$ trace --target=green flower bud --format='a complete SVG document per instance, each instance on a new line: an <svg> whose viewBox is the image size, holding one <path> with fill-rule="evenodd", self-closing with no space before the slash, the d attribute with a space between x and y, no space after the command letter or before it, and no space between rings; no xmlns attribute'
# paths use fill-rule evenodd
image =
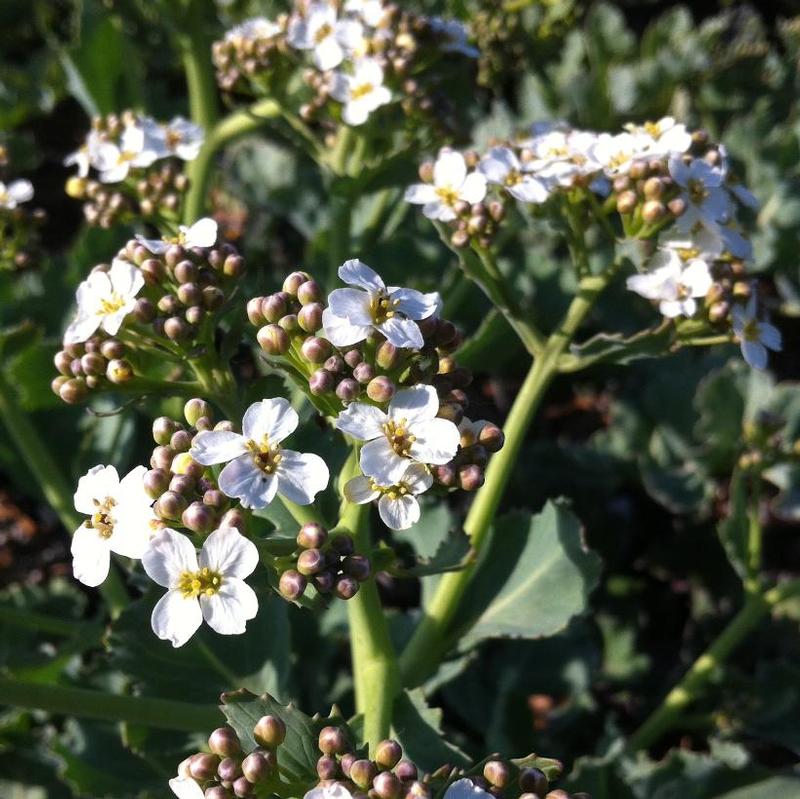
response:
<svg viewBox="0 0 800 799"><path fill-rule="evenodd" d="M301 351L304 357L313 364L320 364L327 360L331 352L332 346L327 339L311 336L305 340L301 346Z"/></svg>
<svg viewBox="0 0 800 799"><path fill-rule="evenodd" d="M279 582L279 592L286 598L290 600L295 600L302 596L307 586L307 579L297 571L291 569L282 573Z"/></svg>
<svg viewBox="0 0 800 799"><path fill-rule="evenodd" d="M286 727L284 722L279 717L272 715L265 715L259 719L254 728L253 733L254 738L258 744L270 750L274 750L282 744L286 736Z"/></svg>
<svg viewBox="0 0 800 799"><path fill-rule="evenodd" d="M283 283L282 290L286 293L294 297L297 296L297 293L300 286L310 280L312 279L306 272L300 271L296 271L289 274L285 279Z"/></svg>
<svg viewBox="0 0 800 799"><path fill-rule="evenodd" d="M289 336L283 328L276 324L270 324L259 329L257 336L258 342L263 351L270 355L276 356L285 354L290 349L290 341Z"/></svg>
<svg viewBox="0 0 800 799"><path fill-rule="evenodd" d="M180 302L186 306L197 306L201 304L203 300L203 295L199 286L195 283L187 282L179 285L177 292L177 296Z"/></svg>
<svg viewBox="0 0 800 799"><path fill-rule="evenodd" d="M379 743L375 750L375 761L378 766L385 769L393 769L398 763L402 755L402 748L398 742L394 740L388 739Z"/></svg>
<svg viewBox="0 0 800 799"><path fill-rule="evenodd" d="M313 302L302 306L297 315L297 322L300 328L306 332L314 334L322 328L322 316L324 308L320 302Z"/></svg>
<svg viewBox="0 0 800 799"><path fill-rule="evenodd" d="M385 376L377 376L368 383L366 387L367 396L374 401L381 403L390 402L396 391L396 387L393 381L389 378Z"/></svg>
<svg viewBox="0 0 800 799"><path fill-rule="evenodd" d="M106 376L109 381L115 384L122 384L130 380L133 376L133 369L130 363L123 359L115 359L108 362L106 369Z"/></svg>
<svg viewBox="0 0 800 799"><path fill-rule="evenodd" d="M65 375L59 375L51 381L50 387L52 391L59 397L61 388L65 383L69 381L69 377Z"/></svg>
<svg viewBox="0 0 800 799"><path fill-rule="evenodd" d="M383 369L390 370L395 368L399 362L400 358L400 353L399 349L388 341L384 341L377 349L375 359L377 365Z"/></svg>
<svg viewBox="0 0 800 799"><path fill-rule="evenodd" d="M218 510L224 506L227 500L223 492L217 489L207 489L203 495L203 504Z"/></svg>
<svg viewBox="0 0 800 799"><path fill-rule="evenodd" d="M187 475L181 474L176 474L169 480L168 490L186 496L194 492L196 485L195 480Z"/></svg>
<svg viewBox="0 0 800 799"><path fill-rule="evenodd" d="M231 727L224 726L214 730L209 737L208 742L208 747L212 753L219 755L221 757L231 757L241 752L241 746L238 737Z"/></svg>
<svg viewBox="0 0 800 799"><path fill-rule="evenodd" d="M645 222L652 224L663 218L666 213L666 208L659 200L647 200L642 207L642 217Z"/></svg>
<svg viewBox="0 0 800 799"><path fill-rule="evenodd" d="M372 787L373 780L377 775L377 768L372 761L365 759L359 759L352 763L349 772L349 777L357 786L365 791Z"/></svg>
<svg viewBox="0 0 800 799"><path fill-rule="evenodd" d="M306 522L300 529L296 539L298 546L307 549L319 549L324 545L327 539L327 531L321 524L314 522Z"/></svg>
<svg viewBox="0 0 800 799"><path fill-rule="evenodd" d="M183 341L189 338L192 332L190 327L186 321L176 316L171 316L164 321L164 333L171 341Z"/></svg>
<svg viewBox="0 0 800 799"><path fill-rule="evenodd" d="M262 310L263 297L256 297L248 300L246 307L246 313L251 324L257 327L261 327L267 322Z"/></svg>
<svg viewBox="0 0 800 799"><path fill-rule="evenodd" d="M289 334L294 334L300 331L297 314L285 314L278 322L279 326Z"/></svg>
<svg viewBox="0 0 800 799"><path fill-rule="evenodd" d="M209 403L200 398L191 398L185 403L183 411L184 417L189 425L194 426L199 418L204 417L210 417L214 414Z"/></svg>
<svg viewBox="0 0 800 799"><path fill-rule="evenodd" d="M245 799L253 795L253 790L254 786L243 776L242 776L233 781L232 789L235 796L241 799Z"/></svg>
<svg viewBox="0 0 800 799"><path fill-rule="evenodd" d="M140 269L144 277L145 281L148 285L156 285L163 281L165 277L165 273L164 264L156 258L148 258L140 264Z"/></svg>
<svg viewBox="0 0 800 799"><path fill-rule="evenodd" d="M133 315L136 320L142 323L148 323L153 321L156 315L156 309L152 302L146 298L142 297L137 299L133 311Z"/></svg>
<svg viewBox="0 0 800 799"><path fill-rule="evenodd" d="M106 369L106 359L101 355L95 352L88 352L80 358L81 370L84 375L102 375Z"/></svg>

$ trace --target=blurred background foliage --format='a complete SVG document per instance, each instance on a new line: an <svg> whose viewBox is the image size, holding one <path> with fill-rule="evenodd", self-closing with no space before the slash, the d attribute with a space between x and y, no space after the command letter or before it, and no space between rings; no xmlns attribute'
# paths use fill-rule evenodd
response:
<svg viewBox="0 0 800 799"><path fill-rule="evenodd" d="M779 415L787 444L800 438L800 258L800 17L795 3L578 2L573 0L414 0L410 6L467 20L482 54L473 75L464 75L453 99L470 117L458 145L481 144L545 118L601 130L671 114L723 141L762 206L753 219L756 265L776 308L786 347L774 360L774 378L748 374L732 347L594 369L556 383L525 445L504 506L538 513L548 498L566 497L584 526L587 543L603 562L581 616L545 639L472 637L424 687L448 738L469 754L538 752L566 760L574 786L600 799L789 799L800 796L800 634L800 602L789 603L735 654L681 724L646 755L621 755L623 737L635 728L741 604L741 588L725 522L737 512L730 488L737 461L748 445L742 431L762 410ZM89 229L64 191L63 157L81 142L93 114L138 107L162 119L187 111L185 84L175 40L183 31L171 0L4 0L0 5L0 143L8 147L13 174L30 178L49 220L41 234L46 256L34 269L0 273L3 369L71 481L96 462L113 462L123 470L149 457L149 419L179 406L148 399L116 415L113 401L93 411L66 407L50 392L51 361L80 277L119 248L131 231ZM176 653L152 636L140 637L152 599L146 594L107 629L96 596L69 580L68 537L46 505L7 436L0 437L0 665L4 675L212 704L232 679L254 690L268 689L312 712L338 702L352 710L346 623L341 604L317 617L275 600L257 617L267 652L205 634ZM184 734L8 709L0 717L0 797L161 796L190 739ZM249 260L246 294L274 290L285 271L325 265L328 204L319 175L280 130L266 131L226 150L214 187L216 213ZM356 235L363 232L377 201L397 205L380 235L358 237L357 255L394 279L444 292L448 314L470 335L486 315L487 305L477 289L448 295L454 260L428 224L399 199L418 166L410 160L356 209ZM567 300L572 278L559 232L538 230L506 249L502 266L547 327ZM524 372L527 359L510 330L498 329L491 339L469 339L462 355L478 376L472 388L472 416L501 422ZM800 494L796 472L786 466L765 474L765 571L775 577L800 573ZM590 324L597 330L630 332L650 318L644 303L632 306L621 284L611 290ZM385 578L381 585L401 647L421 598L417 581ZM212 38L243 17L282 10L281 2L237 0L208 6L201 21ZM407 542L428 558L458 521L461 507L430 509ZM56 620L38 630L19 622L15 608ZM237 359L246 376L247 352Z"/></svg>

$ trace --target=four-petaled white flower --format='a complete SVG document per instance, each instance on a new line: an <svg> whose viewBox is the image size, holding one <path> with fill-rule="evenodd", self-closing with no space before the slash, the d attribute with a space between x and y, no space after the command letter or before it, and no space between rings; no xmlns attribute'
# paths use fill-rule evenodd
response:
<svg viewBox="0 0 800 799"><path fill-rule="evenodd" d="M94 165L100 172L99 178L102 183L117 183L126 179L132 167L146 168L158 159L158 142L148 134L148 126L138 122L126 126L120 137L119 144L106 140L102 141L97 145L94 155Z"/></svg>
<svg viewBox="0 0 800 799"><path fill-rule="evenodd" d="M493 147L482 159L478 166L478 171L485 176L488 182L499 185L506 189L512 196L521 201L531 203L543 203L550 195L544 183L529 173L525 171L513 151L507 147Z"/></svg>
<svg viewBox="0 0 800 799"><path fill-rule="evenodd" d="M77 166L78 170L78 177L85 178L88 176L90 168L96 166L98 149L104 140L100 133L95 130L91 130L87 136L85 142L75 151L66 156L63 162L63 166Z"/></svg>
<svg viewBox="0 0 800 799"><path fill-rule="evenodd" d="M740 344L743 357L748 364L757 369L765 369L767 365L767 350L782 351L782 338L779 330L773 325L768 322L759 320L757 312L757 299L754 291L750 297L745 307L736 304L732 310L732 325L733 331Z"/></svg>
<svg viewBox="0 0 800 799"><path fill-rule="evenodd" d="M76 317L69 325L64 336L64 344L71 344L83 342L90 338L100 326L107 333L112 336L117 334L125 318L133 309L136 303L136 297L145 282L141 271L132 263L116 258L108 271L93 271L79 286L76 293L77 309Z"/></svg>
<svg viewBox="0 0 800 799"><path fill-rule="evenodd" d="M338 348L364 341L373 330L380 332L389 342L398 347L418 349L425 343L421 332L414 320L426 319L436 312L439 304L439 295L435 293L424 294L413 289L388 287L377 273L368 266L357 259L350 259L339 267L338 274L341 280L354 288L335 289L328 297L329 306L323 313L322 321L325 336Z"/></svg>
<svg viewBox="0 0 800 799"><path fill-rule="evenodd" d="M74 497L76 511L89 517L75 532L71 544L74 577L83 584L93 587L102 583L109 574L111 552L132 558L141 558L149 546L155 527L156 517L151 507L152 501L145 491L143 479L147 468L139 465L120 480L115 467L98 465L90 469L79 481Z"/></svg>
<svg viewBox="0 0 800 799"><path fill-rule="evenodd" d="M400 479L392 485L383 485L373 478L363 475L357 476L348 481L344 488L344 495L348 501L358 504L365 504L377 499L379 515L388 528L395 530L404 530L409 528L420 519L420 508L417 496L428 490L434 481L427 467L419 463L412 463L405 471Z"/></svg>
<svg viewBox="0 0 800 799"><path fill-rule="evenodd" d="M356 126L365 123L371 112L391 101L391 92L383 85L384 73L378 62L371 58L363 58L355 62L353 75L336 71L332 77L330 93L333 98L344 104L342 120L349 125Z"/></svg>
<svg viewBox="0 0 800 799"><path fill-rule="evenodd" d="M614 177L627 174L634 163L638 160L647 157L648 139L625 132L614 135L604 133L599 135L592 146L591 155L593 160L597 162L609 177Z"/></svg>
<svg viewBox="0 0 800 799"><path fill-rule="evenodd" d="M257 568L259 557L256 546L234 528L223 527L212 532L205 541L199 556L188 537L169 528L162 529L152 540L150 546L142 557L143 567L150 578L168 590L155 606L151 616L152 629L159 638L170 641L175 648L187 642L204 620L218 633L226 635L244 633L247 621L257 615L258 602L255 592L243 580Z"/></svg>
<svg viewBox="0 0 800 799"><path fill-rule="evenodd" d="M682 315L688 317L693 316L697 309L696 297L705 297L713 282L707 262L698 257L691 257L685 263L677 249L667 248L658 251L650 261L651 271L629 277L626 282L627 288L646 298L659 301L659 310L664 317L673 318Z"/></svg>
<svg viewBox="0 0 800 799"><path fill-rule="evenodd" d="M469 778L463 778L456 781L449 786L445 792L443 799L488 799L493 795L476 785Z"/></svg>
<svg viewBox="0 0 800 799"><path fill-rule="evenodd" d="M333 782L319 784L305 793L303 799L353 799L351 792L346 787L339 783Z"/></svg>
<svg viewBox="0 0 800 799"><path fill-rule="evenodd" d="M138 233L134 238L142 244L153 254L164 254L171 245L178 244L187 248L199 247L204 248L212 247L216 243L218 232L218 226L215 220L207 217L199 220L190 226L180 225L178 235L174 237L164 237L160 239L148 239Z"/></svg>
<svg viewBox="0 0 800 799"><path fill-rule="evenodd" d="M628 132L640 138L644 149L648 155L657 156L666 156L684 153L690 148L692 142L691 135L686 129L685 125L677 122L673 117L664 117L655 122L648 122L640 126L631 123L625 126Z"/></svg>
<svg viewBox="0 0 800 799"><path fill-rule="evenodd" d="M257 17L246 20L227 31L224 37L226 41L254 41L258 40L269 39L277 35L282 31L279 25L265 17Z"/></svg>
<svg viewBox="0 0 800 799"><path fill-rule="evenodd" d="M362 472L382 486L392 486L401 481L409 466L414 463L441 465L448 463L456 454L460 438L458 428L450 421L436 417L439 409L439 399L435 389L427 384L397 391L386 412L374 406L358 402L351 403L337 418L335 425L338 429L358 440L368 442L361 448L360 463Z"/></svg>
<svg viewBox="0 0 800 799"><path fill-rule="evenodd" d="M7 185L0 181L0 208L11 210L15 209L19 204L29 201L34 197L34 191L32 183L26 179L17 179Z"/></svg>
<svg viewBox="0 0 800 799"><path fill-rule="evenodd" d="M724 175L720 169L716 169L703 159L694 158L687 164L681 156L674 156L669 159L668 166L670 175L677 185L683 190L680 196L686 202L686 208L683 214L677 218L677 229L687 232L699 225L714 230L727 220L730 210L730 197L723 185Z"/></svg>
<svg viewBox="0 0 800 799"><path fill-rule="evenodd" d="M314 497L327 486L329 478L328 468L323 459L314 454L300 453L282 448L281 442L297 428L299 420L297 413L285 398L265 399L250 406L244 414L241 434L229 431L203 431L195 437L189 454L196 461L204 465L227 463L219 475L218 482L220 490L229 497L238 498L244 508L262 508L267 506L277 494L297 504L306 505L314 501Z"/></svg>
<svg viewBox="0 0 800 799"><path fill-rule="evenodd" d="M316 67L322 71L333 69L343 61L346 55L354 53L363 41L363 26L355 19L338 19L336 9L326 2L312 2L303 16L297 15L293 16L288 26L287 41L293 48L304 50L313 50L313 60Z"/></svg>
<svg viewBox="0 0 800 799"><path fill-rule="evenodd" d="M423 205L423 214L430 219L442 221L450 221L455 219L457 215L453 207L460 201L472 204L480 202L486 195L486 177L479 172L467 173L467 165L461 154L448 148L442 148L433 169L433 184L421 183L410 186L405 193L405 200L411 203Z"/></svg>
<svg viewBox="0 0 800 799"><path fill-rule="evenodd" d="M152 138L156 144L159 158L171 156L175 156L185 161L194 160L198 155L204 140L204 132L203 128L182 117L174 117L169 123L163 125L153 122Z"/></svg>

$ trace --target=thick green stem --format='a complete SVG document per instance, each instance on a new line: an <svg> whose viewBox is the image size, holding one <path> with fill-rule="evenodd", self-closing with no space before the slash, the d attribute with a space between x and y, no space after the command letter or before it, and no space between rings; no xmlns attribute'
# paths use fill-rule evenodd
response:
<svg viewBox="0 0 800 799"><path fill-rule="evenodd" d="M63 470L50 454L49 446L42 438L30 418L19 406L14 391L6 379L4 370L0 368L0 414L9 436L14 443L18 452L35 478L45 499L57 514L61 522L70 534L84 521L73 509L73 488L66 479ZM112 567L106 580L100 589L112 615L116 615L129 603L129 597L117 571Z"/></svg>
<svg viewBox="0 0 800 799"><path fill-rule="evenodd" d="M347 603L357 712L363 714L363 736L373 753L376 745L388 736L391 728L393 704L400 687L397 658L392 644L374 576L361 584L359 592ZM368 554L371 549L371 543L367 522L368 505L355 505L344 500L338 526L348 529L352 533L357 553ZM357 473L357 459L355 450L343 470L342 481Z"/></svg>
<svg viewBox="0 0 800 799"><path fill-rule="evenodd" d="M677 723L685 709L700 696L715 672L744 640L779 603L800 593L800 580L782 584L764 593L753 592L747 595L744 605L705 652L696 660L684 676L667 695L661 704L628 740L627 749L632 752L648 748Z"/></svg>
<svg viewBox="0 0 800 799"><path fill-rule="evenodd" d="M38 709L58 714L111 721L120 721L157 728L190 732L207 732L217 726L223 719L217 707L212 705L199 705L176 701L144 697L110 694L99 691L13 680L0 677L0 704L19 708Z"/></svg>
<svg viewBox="0 0 800 799"><path fill-rule="evenodd" d="M492 458L487 469L485 482L478 492L465 521L464 528L476 553L484 546L528 429L548 387L557 373L559 359L613 273L610 269L606 275L586 278L580 282L578 292L558 329L552 333L539 357L535 359L513 404L504 427L505 441L503 449ZM474 572L476 563L475 559L462 570L443 575L417 629L401 657L400 664L403 685L414 686L420 684L436 667L446 652L449 628Z"/></svg>
<svg viewBox="0 0 800 799"><path fill-rule="evenodd" d="M217 121L218 111L217 91L213 65L211 61L211 40L203 31L205 0L188 0L183 21L186 33L178 38L186 77L191 119L208 133Z"/></svg>
<svg viewBox="0 0 800 799"><path fill-rule="evenodd" d="M338 279L338 267L347 259L352 256L349 250L351 239L352 211L353 199L345 194L333 194L330 200L330 215L328 245L328 274L327 287L329 291L335 287Z"/></svg>
<svg viewBox="0 0 800 799"><path fill-rule="evenodd" d="M248 108L236 112L224 118L206 134L204 143L197 158L189 164L188 171L190 186L186 197L183 216L186 223L191 224L203 215L206 205L206 197L215 157L220 149L235 139L255 131L267 122L281 117L281 109L277 102L271 99L265 99L257 102Z"/></svg>

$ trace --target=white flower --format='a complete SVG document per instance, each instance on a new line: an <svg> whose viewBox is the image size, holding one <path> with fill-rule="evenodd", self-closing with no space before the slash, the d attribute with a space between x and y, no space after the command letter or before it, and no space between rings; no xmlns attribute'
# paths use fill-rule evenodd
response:
<svg viewBox="0 0 800 799"><path fill-rule="evenodd" d="M348 501L358 504L365 504L378 498L379 514L386 526L394 530L406 530L420 519L420 506L416 497L429 489L433 483L433 479L428 469L420 463L411 463L397 482L391 485L382 485L373 478L363 475L352 478L344 487L344 495Z"/></svg>
<svg viewBox="0 0 800 799"><path fill-rule="evenodd" d="M599 135L592 146L591 155L609 177L614 177L628 173L632 165L637 161L648 156L647 147L650 143L647 139L627 132L614 135L604 133Z"/></svg>
<svg viewBox="0 0 800 799"><path fill-rule="evenodd" d="M335 783L323 783L316 786L305 793L303 799L353 799L351 793L342 784L333 782Z"/></svg>
<svg viewBox="0 0 800 799"><path fill-rule="evenodd" d="M677 228L682 231L688 231L699 225L713 229L726 221L730 210L730 201L728 193L723 186L724 174L721 170L714 168L703 159L694 158L687 165L681 157L675 156L669 159L668 166L670 175L677 185L683 189L680 196L686 202L686 209L682 215L677 218Z"/></svg>
<svg viewBox="0 0 800 799"><path fill-rule="evenodd" d="M77 309L76 317L69 325L64 336L64 344L79 343L88 340L100 326L107 333L112 336L117 334L125 318L133 309L136 303L136 296L145 283L144 278L140 270L130 262L116 258L108 271L94 271L79 286L76 293Z"/></svg>
<svg viewBox="0 0 800 799"><path fill-rule="evenodd" d="M445 38L442 47L442 52L455 52L471 58L478 58L480 54L479 50L468 43L468 30L463 23L455 19L446 19L436 16L429 18L429 23L433 31L440 34Z"/></svg>
<svg viewBox="0 0 800 799"><path fill-rule="evenodd" d="M478 166L478 171L485 176L488 182L502 186L514 197L521 201L531 203L543 203L550 195L544 183L532 175L526 173L513 151L507 147L493 147L482 159Z"/></svg>
<svg viewBox="0 0 800 799"><path fill-rule="evenodd" d="M371 58L363 58L355 62L353 75L335 71L332 77L330 93L333 98L344 104L342 120L349 125L356 126L365 123L371 112L391 101L391 92L383 85L384 73L378 62Z"/></svg>
<svg viewBox="0 0 800 799"><path fill-rule="evenodd" d="M156 144L159 158L171 156L175 156L185 161L194 160L198 155L204 140L204 133L203 128L180 116L174 118L167 124L154 123L151 135L153 140Z"/></svg>
<svg viewBox="0 0 800 799"><path fill-rule="evenodd" d="M525 166L525 170L533 173L548 185L570 186L576 176L588 175L598 171L602 167L593 157L593 149L597 139L597 135L588 131L551 129L545 131L520 145L531 152L532 158Z"/></svg>
<svg viewBox="0 0 800 799"><path fill-rule="evenodd" d="M219 489L228 496L238 498L244 508L262 508L267 506L278 494L297 504L306 505L314 501L314 497L327 486L329 477L328 467L320 456L283 449L280 443L296 429L299 421L297 413L285 398L265 399L250 406L245 413L242 425L243 434L227 431L203 431L194 438L190 454L194 460L204 465L227 463L218 477Z"/></svg>
<svg viewBox="0 0 800 799"><path fill-rule="evenodd" d="M187 248L199 247L204 248L212 247L216 243L218 232L218 226L215 220L207 217L199 220L190 226L180 225L178 235L174 237L164 237L160 239L148 239L138 233L134 238L142 244L153 254L163 254L171 245L178 244Z"/></svg>
<svg viewBox="0 0 800 799"><path fill-rule="evenodd" d="M74 577L83 584L94 587L102 583L108 576L111 552L132 558L141 558L149 546L156 518L151 506L153 501L145 492L143 479L147 468L138 465L120 481L116 468L99 465L90 469L79 481L74 497L76 511L89 517L75 532L71 544Z"/></svg>
<svg viewBox="0 0 800 799"><path fill-rule="evenodd" d="M696 297L704 297L713 283L707 262L699 258L691 258L685 264L677 249L667 248L658 251L649 262L652 271L629 277L626 282L627 288L646 298L659 301L659 310L665 317L672 318L682 315L688 317L693 316L697 309Z"/></svg>
<svg viewBox="0 0 800 799"><path fill-rule="evenodd" d="M691 147L692 139L684 124L677 123L673 117L664 117L655 122L648 122L640 126L630 123L625 126L627 131L635 136L639 137L644 149L649 156L663 156L678 155L687 151Z"/></svg>
<svg viewBox="0 0 800 799"><path fill-rule="evenodd" d="M462 778L451 784L444 793L443 799L488 799L492 795L476 785L469 778Z"/></svg>
<svg viewBox="0 0 800 799"><path fill-rule="evenodd" d="M88 135L84 143L75 151L66 156L63 162L63 166L70 166L75 165L78 169L78 176L84 178L88 176L91 167L96 166L98 149L104 140L101 134L95 130L91 130Z"/></svg>
<svg viewBox="0 0 800 799"><path fill-rule="evenodd" d="M782 338L779 330L768 322L759 320L757 314L757 299L754 291L744 308L740 305L735 305L732 310L732 325L733 331L740 344L743 357L748 364L757 369L765 369L767 365L767 350L782 351Z"/></svg>
<svg viewBox="0 0 800 799"><path fill-rule="evenodd" d="M437 293L425 294L412 289L387 287L381 277L368 266L357 259L350 259L339 267L338 274L341 280L354 288L335 289L328 297L329 307L324 310L322 319L324 334L336 347L345 347L365 340L373 329L384 335L389 342L398 347L418 349L424 345L424 341L418 326L413 320L422 320L435 313L440 299Z"/></svg>
<svg viewBox="0 0 800 799"><path fill-rule="evenodd" d="M16 208L18 204L30 201L34 195L34 191L32 183L26 179L18 179L7 185L0 181L0 208L11 210Z"/></svg>
<svg viewBox="0 0 800 799"><path fill-rule="evenodd" d="M407 202L423 205L423 214L430 219L442 221L450 221L456 218L455 204L460 201L472 204L480 202L486 195L486 177L477 171L467 175L466 162L461 154L448 148L442 148L433 169L433 184L422 183L413 185L406 190L404 198Z"/></svg>
<svg viewBox="0 0 800 799"><path fill-rule="evenodd" d="M343 61L346 55L354 53L359 47L363 39L363 28L358 21L351 19L338 20L335 8L326 2L312 2L304 16L293 16L288 27L287 41L294 48L304 50L313 50L313 60L316 67L322 71L333 69Z"/></svg>
<svg viewBox="0 0 800 799"><path fill-rule="evenodd" d="M201 786L195 780L190 777L179 776L169 780L169 787L179 799L204 799L205 794Z"/></svg>
<svg viewBox="0 0 800 799"><path fill-rule="evenodd" d="M458 428L451 421L435 417L439 409L439 400L435 388L426 384L396 392L386 412L377 407L358 402L352 403L337 418L335 426L343 432L358 440L368 442L361 448L360 463L362 472L382 486L396 485L402 479L408 467L413 463L441 465L449 462L456 454L460 438Z"/></svg>
<svg viewBox="0 0 800 799"><path fill-rule="evenodd" d="M226 41L236 42L237 41L253 41L263 39L269 39L277 35L282 31L279 25L265 17L257 17L246 20L227 31L224 37Z"/></svg>
<svg viewBox="0 0 800 799"><path fill-rule="evenodd" d="M344 5L344 12L353 14L361 19L361 21L369 27L376 28L380 26L386 17L387 11L383 4L383 0L347 0Z"/></svg>
<svg viewBox="0 0 800 799"><path fill-rule="evenodd" d="M94 154L94 165L100 172L99 178L102 183L117 183L126 179L132 167L148 168L158 157L158 143L149 135L145 124L138 122L125 127L118 144L105 140L99 143Z"/></svg>
<svg viewBox="0 0 800 799"><path fill-rule="evenodd" d="M244 633L247 620L254 618L258 610L258 602L255 592L243 580L257 568L259 557L256 546L234 528L223 528L213 531L205 541L199 556L188 537L169 528L162 529L154 538L142 558L143 567L150 578L168 590L155 606L151 616L152 629L159 638L170 641L175 648L187 642L204 620L218 633L226 635Z"/></svg>

